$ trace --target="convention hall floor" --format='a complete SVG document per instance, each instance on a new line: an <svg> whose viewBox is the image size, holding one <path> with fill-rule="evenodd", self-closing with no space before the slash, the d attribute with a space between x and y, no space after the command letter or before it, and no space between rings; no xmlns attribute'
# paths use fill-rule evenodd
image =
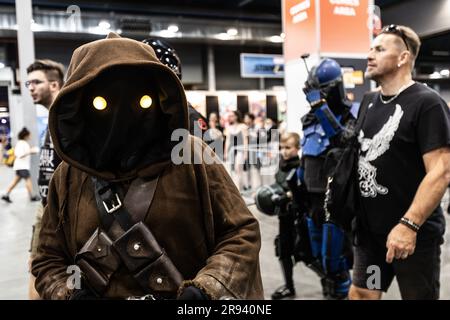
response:
<svg viewBox="0 0 450 320"><path fill-rule="evenodd" d="M0 205L0 300L7 299L27 299L27 286L28 276L27 267L28 251L35 211L36 203L30 203L23 182L10 194L14 204L7 204L1 200ZM259 220L263 242L260 257L262 275L266 298L270 299L270 295L282 282L282 276L278 262L274 255L273 240L277 232L277 218L263 215L251 203L251 199L246 199L251 210ZM320 284L317 276L303 265L296 265L294 275L297 294L296 299L322 299ZM446 242L442 247L441 299L450 299L450 232L446 233ZM13 178L13 170L0 165L0 193L2 193ZM384 297L386 299L397 299L401 296L395 283ZM446 214L447 224L450 225L450 216Z"/></svg>

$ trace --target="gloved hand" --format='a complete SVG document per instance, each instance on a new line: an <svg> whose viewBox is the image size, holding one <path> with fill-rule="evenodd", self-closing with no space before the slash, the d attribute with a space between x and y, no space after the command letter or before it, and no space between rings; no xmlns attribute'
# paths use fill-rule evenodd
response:
<svg viewBox="0 0 450 320"><path fill-rule="evenodd" d="M209 299L203 291L199 289L194 286L189 286L185 288L181 294L178 298L178 300L209 300Z"/></svg>
<svg viewBox="0 0 450 320"><path fill-rule="evenodd" d="M324 103L324 99L322 98L321 93L319 89L311 88L304 88L304 90L303 90L306 96L306 99L310 104L312 108L316 108L320 106Z"/></svg>

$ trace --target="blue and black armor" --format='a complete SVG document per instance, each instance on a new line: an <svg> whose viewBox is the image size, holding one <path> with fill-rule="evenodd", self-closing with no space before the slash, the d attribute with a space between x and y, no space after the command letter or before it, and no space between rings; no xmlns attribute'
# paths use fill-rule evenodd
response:
<svg viewBox="0 0 450 320"><path fill-rule="evenodd" d="M341 68L337 62L331 59L324 59L311 69L304 88L307 99L311 106L311 110L302 120L303 127L302 156L301 166L304 172L302 182L307 192L303 195L308 199L298 199L306 202L306 218L313 262L309 264L320 276L324 294L326 297L339 299L347 297L351 281L349 271L352 262L351 245L349 237L336 225L326 220L323 208L328 174L335 164L328 160L327 155L330 150L341 147L348 128L354 124L355 118L353 105L347 101L343 84Z"/></svg>
<svg viewBox="0 0 450 320"><path fill-rule="evenodd" d="M299 163L285 171L282 181L276 176L278 183L260 188L256 196L256 203L259 210L269 215L278 215L280 222L280 231L275 240L276 253L281 263L286 284L276 290L272 296L273 299L281 299L295 295L292 277L293 263L301 261L318 275L321 280L323 295L327 298L342 299L347 297L351 281L349 270L352 264L352 251L350 239L338 226L325 219L324 205L327 177L336 164L330 156L335 148L342 148L346 141L347 132L351 132L356 118L357 108L347 101L343 84L341 68L337 62L331 59L324 59L310 71L304 89L307 99L311 106L311 111L302 118L303 129L302 150L302 157ZM287 196L287 190L291 191L291 196Z"/></svg>

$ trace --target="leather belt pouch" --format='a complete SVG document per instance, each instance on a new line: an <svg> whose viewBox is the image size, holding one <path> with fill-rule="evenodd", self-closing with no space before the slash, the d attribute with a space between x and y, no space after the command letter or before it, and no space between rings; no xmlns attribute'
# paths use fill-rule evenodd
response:
<svg viewBox="0 0 450 320"><path fill-rule="evenodd" d="M114 242L114 246L127 268L130 272L134 273L150 263L158 259L163 253L158 243L151 232L143 222L137 223L126 232L118 239Z"/></svg>
<svg viewBox="0 0 450 320"><path fill-rule="evenodd" d="M86 282L94 292L100 295L106 291L110 279L114 273L120 266L120 258L116 253L112 245L112 242L108 235L99 228L97 228L93 234L81 249L75 258L75 262L80 268L87 281Z"/></svg>
<svg viewBox="0 0 450 320"><path fill-rule="evenodd" d="M129 271L133 273L135 278L143 288L145 288L150 292L155 292L160 294L171 293L176 293L183 280L183 277L158 243L149 229L143 222L137 223L118 239L114 242L114 246Z"/></svg>
<svg viewBox="0 0 450 320"><path fill-rule="evenodd" d="M157 260L151 263L138 273L133 276L143 288L147 288L148 292L154 292L164 296L175 295L183 280L182 276L170 259L164 252Z"/></svg>

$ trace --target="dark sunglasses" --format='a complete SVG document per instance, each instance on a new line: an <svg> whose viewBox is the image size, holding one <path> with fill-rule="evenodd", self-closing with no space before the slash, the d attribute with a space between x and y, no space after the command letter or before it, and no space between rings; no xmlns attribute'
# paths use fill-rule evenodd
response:
<svg viewBox="0 0 450 320"><path fill-rule="evenodd" d="M406 40L406 37L404 33L397 25L393 24L390 25L385 27L384 27L381 33L385 33L394 34L402 38L403 41L406 46L408 52L409 50L410 52L408 44Z"/></svg>

